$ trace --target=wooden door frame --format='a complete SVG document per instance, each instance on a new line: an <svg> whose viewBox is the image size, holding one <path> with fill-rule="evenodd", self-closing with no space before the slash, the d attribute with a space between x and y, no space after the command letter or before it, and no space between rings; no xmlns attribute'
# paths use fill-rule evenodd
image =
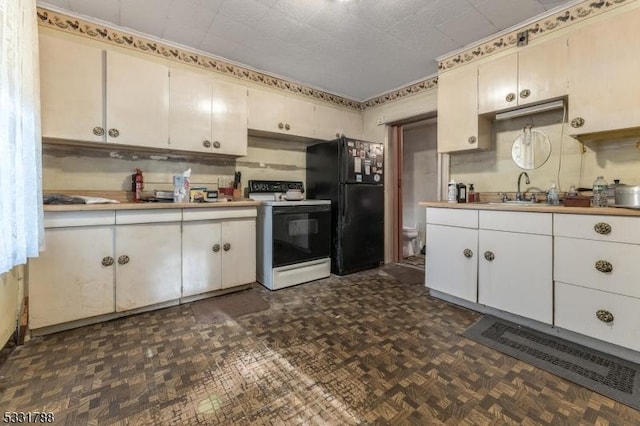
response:
<svg viewBox="0 0 640 426"><path fill-rule="evenodd" d="M390 146L392 171L392 242L392 262L398 262L402 260L402 229L403 225L402 220L403 216L402 197L402 181L403 159L403 125L392 125L390 131L391 140Z"/></svg>

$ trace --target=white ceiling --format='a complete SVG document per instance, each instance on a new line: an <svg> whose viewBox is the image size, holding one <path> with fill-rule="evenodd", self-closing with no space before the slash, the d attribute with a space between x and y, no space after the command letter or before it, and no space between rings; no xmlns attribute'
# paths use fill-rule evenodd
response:
<svg viewBox="0 0 640 426"><path fill-rule="evenodd" d="M37 4L83 16L94 18L174 43L192 48L326 91L360 101L368 99L437 73L436 57L491 35L555 8L575 4L577 0L45 0Z"/></svg>

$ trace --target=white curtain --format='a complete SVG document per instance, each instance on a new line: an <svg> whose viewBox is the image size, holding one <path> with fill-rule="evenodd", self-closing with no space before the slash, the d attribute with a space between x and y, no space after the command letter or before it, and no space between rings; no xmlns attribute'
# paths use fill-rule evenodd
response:
<svg viewBox="0 0 640 426"><path fill-rule="evenodd" d="M39 94L38 43L35 0L0 0L0 274L10 270L13 266L26 263L28 257L37 256L44 236L42 207L40 109Z"/></svg>

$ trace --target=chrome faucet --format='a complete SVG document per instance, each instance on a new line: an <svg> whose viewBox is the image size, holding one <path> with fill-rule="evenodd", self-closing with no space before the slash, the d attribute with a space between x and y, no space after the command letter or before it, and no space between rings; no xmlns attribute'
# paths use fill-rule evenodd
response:
<svg viewBox="0 0 640 426"><path fill-rule="evenodd" d="M520 201L522 201L523 197L520 189L521 179L524 174L525 178L525 182L527 185L530 184L529 175L525 172L521 172L517 180L517 191L515 195L515 200Z"/></svg>

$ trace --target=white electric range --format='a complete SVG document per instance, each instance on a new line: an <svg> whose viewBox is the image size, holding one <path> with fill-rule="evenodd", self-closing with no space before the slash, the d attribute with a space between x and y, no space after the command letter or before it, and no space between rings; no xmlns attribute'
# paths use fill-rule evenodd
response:
<svg viewBox="0 0 640 426"><path fill-rule="evenodd" d="M262 202L258 208L257 229L257 280L271 291L323 278L330 276L331 232L331 200L285 200L287 192L304 194L303 182L249 180L249 198Z"/></svg>

